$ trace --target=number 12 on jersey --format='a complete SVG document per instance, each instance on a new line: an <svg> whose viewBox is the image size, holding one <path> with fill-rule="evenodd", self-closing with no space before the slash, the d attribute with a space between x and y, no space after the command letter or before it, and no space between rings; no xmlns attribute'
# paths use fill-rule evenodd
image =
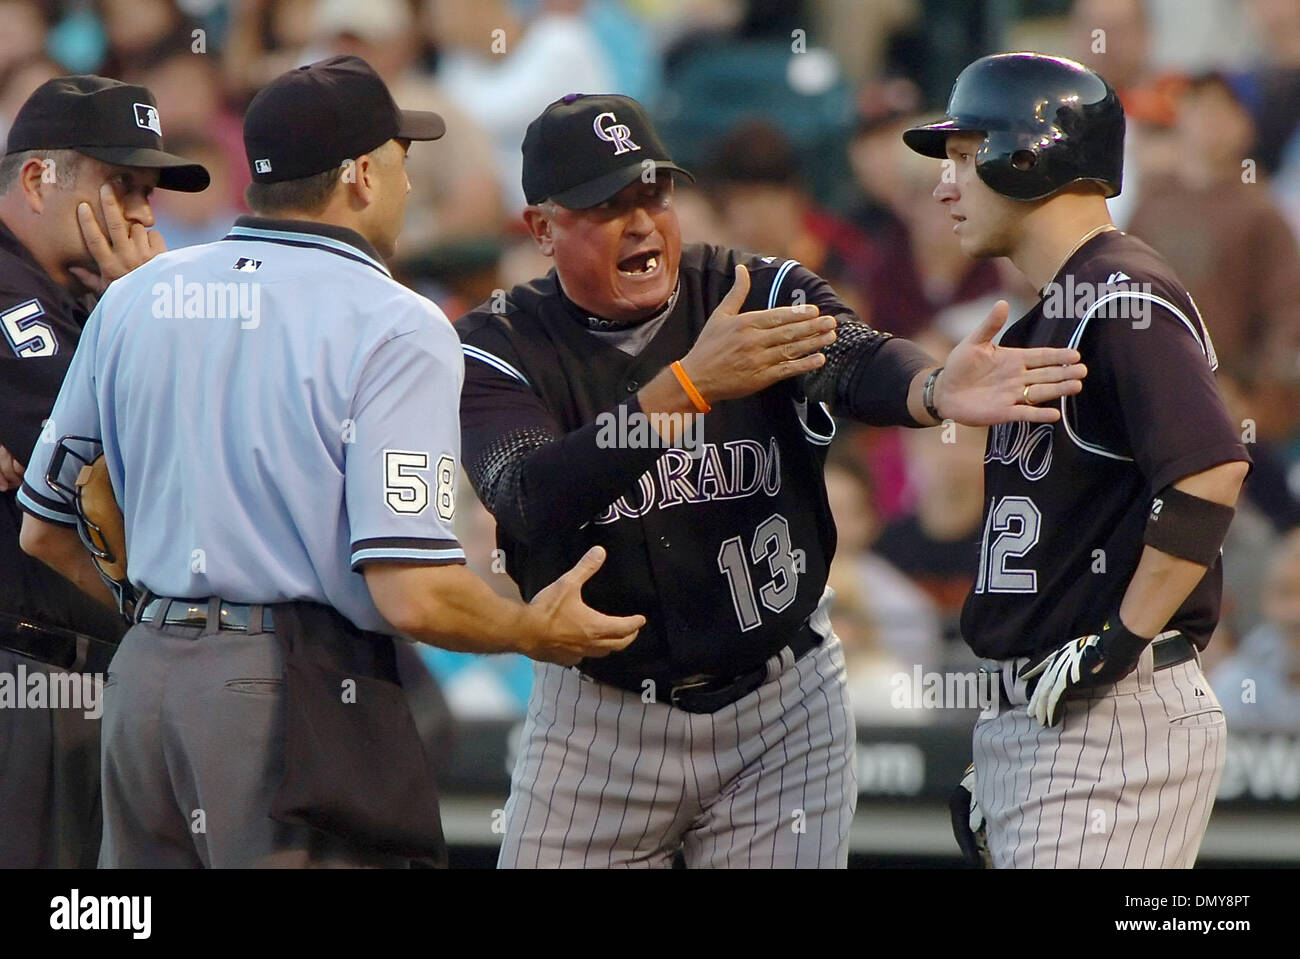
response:
<svg viewBox="0 0 1300 959"><path fill-rule="evenodd" d="M1022 559L1038 542L1041 524L1041 514L1031 499L1020 495L992 499L986 517L980 549L980 561L974 592L979 593L1034 593L1038 590L1036 570L1011 567L1007 564L1008 559Z"/></svg>

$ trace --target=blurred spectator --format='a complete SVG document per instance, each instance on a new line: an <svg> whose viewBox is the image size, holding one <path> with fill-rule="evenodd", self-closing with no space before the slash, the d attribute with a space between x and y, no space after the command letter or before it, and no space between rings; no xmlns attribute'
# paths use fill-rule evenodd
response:
<svg viewBox="0 0 1300 959"><path fill-rule="evenodd" d="M1293 0L1248 0L1245 4L1256 24L1261 63L1250 78L1257 103L1255 112L1258 140L1252 155L1258 158L1262 170L1270 173L1278 170L1289 145L1300 137L1300 4Z"/></svg>
<svg viewBox="0 0 1300 959"><path fill-rule="evenodd" d="M867 262L867 310L862 317L873 325L900 336L914 337L928 328L937 313L954 304L985 298L1002 288L1002 279L993 260L972 260L961 251L948 210L932 199L942 170L941 164L907 150L901 139L901 129L917 121L911 118L886 125L870 134L872 157L866 168L868 179L860 184L869 192L881 191L876 197L890 215L880 214ZM858 168L862 167L863 144L858 144Z"/></svg>
<svg viewBox="0 0 1300 959"><path fill-rule="evenodd" d="M209 188L199 193L183 193L172 191L156 191L151 198L157 229L170 250L219 240L227 234L236 217L245 211L243 205L232 202L232 182L239 179L239 172L247 169L241 158L238 166L234 167L227 151L209 137L193 134L166 138L168 149L202 164L208 169L211 179Z"/></svg>
<svg viewBox="0 0 1300 959"><path fill-rule="evenodd" d="M830 282L845 303L863 314L863 288L867 250L865 237L849 223L815 205L801 184L793 149L780 130L765 120L755 120L736 125L716 144L711 161L706 166L706 189L714 197L722 230L729 246L783 259L793 259Z"/></svg>
<svg viewBox="0 0 1300 959"><path fill-rule="evenodd" d="M658 93L661 82L661 67L657 48L644 20L634 14L622 0L589 0L585 9L586 18L606 55L614 75L614 88L643 103L653 102Z"/></svg>
<svg viewBox="0 0 1300 959"><path fill-rule="evenodd" d="M1072 8L1069 25L1070 55L1098 71L1117 92L1127 111L1141 113L1140 101L1148 84L1151 44L1150 22L1144 0L1076 0ZM1145 129L1141 123L1131 123L1126 133L1123 189L1120 195L1107 201L1113 220L1122 229L1127 229L1147 181L1143 165L1138 158L1145 136Z"/></svg>
<svg viewBox="0 0 1300 959"><path fill-rule="evenodd" d="M1259 39L1260 63L1246 76L1256 121L1257 139L1250 155L1258 159L1261 169L1275 175L1273 187L1294 234L1300 237L1300 5L1292 0L1247 0Z"/></svg>
<svg viewBox="0 0 1300 959"><path fill-rule="evenodd" d="M507 211L512 214L523 208L521 144L527 125L551 102L569 93L616 93L614 75L595 33L582 17L583 0L541 0L533 18L522 24L505 0L429 0L425 4L425 23L438 52L437 79L444 93L485 129L495 144L499 182Z"/></svg>
<svg viewBox="0 0 1300 959"><path fill-rule="evenodd" d="M908 128L920 107L920 91L913 82L904 78L892 78L866 85L858 94L858 119L847 146L850 167L854 178L854 193L846 202L848 218L871 238L877 238L885 231L902 229L901 224L886 198L902 195L899 158L903 131Z"/></svg>
<svg viewBox="0 0 1300 959"><path fill-rule="evenodd" d="M723 246L730 244L727 235L712 198L698 185L679 177L675 178L674 191L672 202L676 210L684 244L697 242Z"/></svg>
<svg viewBox="0 0 1300 959"><path fill-rule="evenodd" d="M13 64L0 77L0 143L7 138L9 126L26 99L43 83L66 73L58 63L39 55L33 58Z"/></svg>
<svg viewBox="0 0 1300 959"><path fill-rule="evenodd" d="M183 45L155 48L127 66L121 79L146 86L155 93L167 144L178 138L198 137L210 148L222 152L223 182L209 187L208 194L222 189L223 195L210 200L219 208L244 211L243 193L250 180L242 134L242 117L229 109L222 92L220 63L213 55L193 52L186 41Z"/></svg>
<svg viewBox="0 0 1300 959"><path fill-rule="evenodd" d="M1263 607L1265 622L1243 639L1237 652L1211 673L1209 678L1222 705L1230 728L1267 729L1292 732L1300 730L1300 527L1287 534L1273 553L1264 586Z"/></svg>
<svg viewBox="0 0 1300 959"><path fill-rule="evenodd" d="M983 504L983 465L986 430L950 424L931 430L901 430L907 461L910 484L917 494L913 510L886 525L876 542L875 551L904 573L932 598L940 614L946 618L947 639L957 638L956 620L977 573Z"/></svg>
<svg viewBox="0 0 1300 959"><path fill-rule="evenodd" d="M1175 168L1176 176L1149 185L1128 229L1151 244L1186 282L1210 330L1223 372L1238 379L1247 396L1247 416L1255 421L1261 441L1287 438L1297 426L1300 376L1300 257L1295 240L1267 189L1257 182L1243 182L1243 162L1254 136L1249 115L1223 77L1211 74L1191 82L1177 106L1177 129L1181 160Z"/></svg>
<svg viewBox="0 0 1300 959"><path fill-rule="evenodd" d="M689 169L703 168L715 151L719 133L760 118L778 129L794 150L801 181L808 193L822 203L830 202L848 170L842 146L853 104L842 67L832 52L805 32L791 37L792 30L771 27L789 15L762 4L772 14L769 20L748 9L744 21L731 28L691 34L665 53L663 95L655 106L657 124L674 157ZM812 26L805 19L798 29Z"/></svg>
<svg viewBox="0 0 1300 959"><path fill-rule="evenodd" d="M836 592L830 618L844 646L850 694L856 716L863 721L908 722L923 720L923 710L897 711L890 706L891 678L900 671L909 675L915 664L928 671L940 667L943 657L940 623L932 600L887 561L870 549L878 531L869 476L844 445L833 446L825 470L827 494L838 532L838 544L827 584Z"/></svg>
<svg viewBox="0 0 1300 959"><path fill-rule="evenodd" d="M316 0L230 0L230 21L223 52L223 67L229 92L239 101L246 101L271 79L288 70L316 59L306 52L315 32Z"/></svg>
<svg viewBox="0 0 1300 959"><path fill-rule="evenodd" d="M0 0L0 24L4 25L0 32L0 83L6 83L11 71L43 54L46 37L46 22L39 5L31 0Z"/></svg>
<svg viewBox="0 0 1300 959"><path fill-rule="evenodd" d="M173 0L100 0L98 7L108 39L108 54L98 73L117 78L128 75L133 65L156 58L161 50L190 49L195 24L183 16Z"/></svg>
<svg viewBox="0 0 1300 959"><path fill-rule="evenodd" d="M419 39L407 0L368 0L363 5L352 0L318 0L315 40L322 46L321 55L352 54L366 60L380 74L403 109L436 111L447 123L447 135L439 141L415 149L407 156L407 172L413 188L397 250L400 261L432 256L439 245L496 236L503 226L504 212L492 143L473 116L439 90L431 78L418 71Z"/></svg>
<svg viewBox="0 0 1300 959"><path fill-rule="evenodd" d="M1110 85L1123 97L1144 82L1150 63L1151 35L1145 0L1075 0L1070 13L1070 35L1075 47L1073 56L1102 74Z"/></svg>

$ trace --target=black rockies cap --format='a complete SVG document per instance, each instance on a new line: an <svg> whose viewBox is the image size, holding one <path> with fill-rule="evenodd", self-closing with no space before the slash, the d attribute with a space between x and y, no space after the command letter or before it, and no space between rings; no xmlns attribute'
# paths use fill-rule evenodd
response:
<svg viewBox="0 0 1300 959"><path fill-rule="evenodd" d="M337 56L299 67L274 79L255 96L246 112L243 131L246 153L254 182L271 183L303 178L337 167L347 160L372 151L390 139L433 140L445 134L444 118L433 112L400 110L380 76L361 57Z"/></svg>
<svg viewBox="0 0 1300 959"><path fill-rule="evenodd" d="M527 128L522 147L523 159L522 185L527 203L536 204L548 199L570 209L587 209L608 199L640 178L644 161L653 160L656 170L671 170L693 179L689 172L675 164L640 103L622 95L569 94L549 105Z"/></svg>
<svg viewBox="0 0 1300 959"><path fill-rule="evenodd" d="M8 133L6 148L8 154L32 150L69 149L100 160L123 166L159 169L159 188L185 192L200 192L209 185L209 174L202 165L163 151L161 123L155 99L148 89L93 75L75 75L50 79L37 88L19 110Z"/></svg>

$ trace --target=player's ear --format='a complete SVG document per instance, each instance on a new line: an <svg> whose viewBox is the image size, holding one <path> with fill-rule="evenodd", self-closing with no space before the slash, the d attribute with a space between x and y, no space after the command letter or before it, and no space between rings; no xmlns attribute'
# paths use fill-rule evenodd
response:
<svg viewBox="0 0 1300 959"><path fill-rule="evenodd" d="M374 200L379 163L371 154L363 154L356 158L342 161L340 177L343 185L353 198L355 203L362 208L369 206Z"/></svg>
<svg viewBox="0 0 1300 959"><path fill-rule="evenodd" d="M554 249L554 243L552 233L552 224L549 216L541 207L534 205L528 205L523 212L523 218L530 234L543 255L549 257L553 255Z"/></svg>
<svg viewBox="0 0 1300 959"><path fill-rule="evenodd" d="M40 214L44 212L45 200L43 186L48 185L57 189L59 171L55 167L54 158L31 157L25 161L19 170L14 188L20 191L33 213Z"/></svg>

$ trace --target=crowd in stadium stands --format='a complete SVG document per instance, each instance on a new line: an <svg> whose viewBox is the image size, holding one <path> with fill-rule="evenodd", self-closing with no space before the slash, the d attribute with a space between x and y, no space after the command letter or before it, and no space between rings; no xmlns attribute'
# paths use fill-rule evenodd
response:
<svg viewBox="0 0 1300 959"><path fill-rule="evenodd" d="M285 69L335 53L358 53L380 72L403 107L435 110L447 118L447 137L413 149L407 166L413 188L395 271L455 318L492 294L550 269L521 228L520 147L525 126L549 102L568 92L622 92L647 103L678 160L698 175L675 196L685 238L797 259L828 279L865 320L944 353L1004 297L1017 317L1036 295L1000 261L971 261L961 253L945 212L930 198L939 166L906 150L899 133L917 117L941 112L950 83L965 62L998 49L1033 49L1077 57L1099 70L1120 93L1130 117L1124 192L1111 206L1118 224L1155 246L1189 285L1217 345L1222 386L1256 463L1227 544L1224 618L1205 660L1232 724L1300 728L1300 131L1300 2L1292 0L1026 0L900 0L886 5L809 0L315 0L0 0L0 136L27 94L52 75L95 72L146 85L156 93L168 148L201 161L213 174L206 193L156 195L159 226L170 248L216 240L241 211L248 172L241 139L241 113L259 86ZM827 488L839 524L840 548L830 577L856 707L863 722L944 722L944 711L895 710L889 700L891 677L913 670L969 670L977 665L958 635L956 618L975 574L982 505L983 430L871 430L843 423L827 467ZM523 660L473 658L429 649L426 656L458 717L521 715L532 674ZM514 590L495 547L492 521L463 483L459 517L471 566L504 591Z"/></svg>

